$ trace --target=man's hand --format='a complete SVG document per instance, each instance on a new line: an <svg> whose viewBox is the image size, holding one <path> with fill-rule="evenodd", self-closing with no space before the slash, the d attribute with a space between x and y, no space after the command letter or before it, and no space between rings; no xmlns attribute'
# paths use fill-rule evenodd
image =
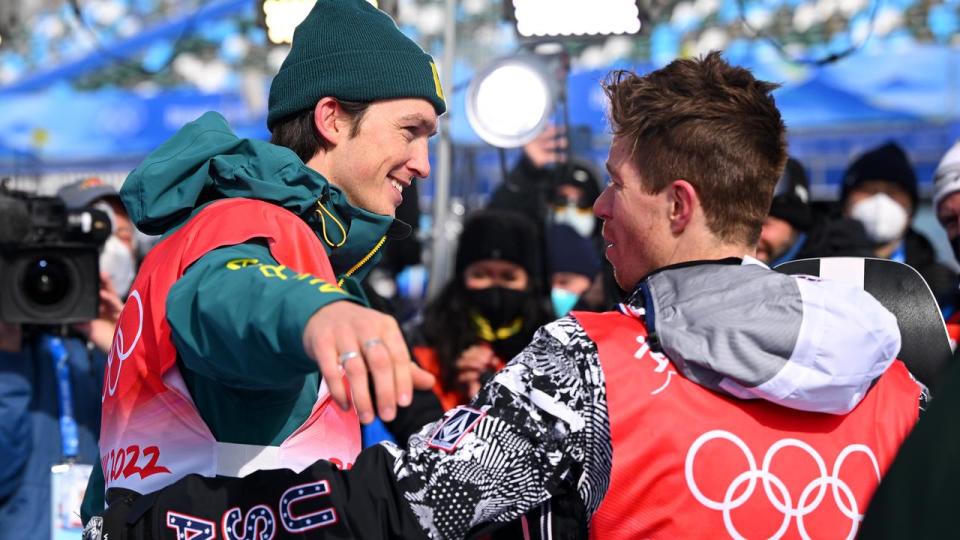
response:
<svg viewBox="0 0 960 540"><path fill-rule="evenodd" d="M496 369L497 360L491 346L484 344L478 344L470 347L462 352L456 363L458 374L457 380L464 388L467 396L471 399L479 393L481 386L481 377L485 372Z"/></svg>
<svg viewBox="0 0 960 540"><path fill-rule="evenodd" d="M407 406L411 403L413 389L430 389L434 383L434 377L411 361L404 339L394 318L371 309L346 301L337 301L323 307L311 316L304 330L303 344L306 354L316 361L333 399L345 410L353 403L361 422L366 424L374 420L374 412L367 379L372 376L379 416L386 421L394 420L397 406ZM345 373L351 396L347 394L342 378Z"/></svg>
<svg viewBox="0 0 960 540"><path fill-rule="evenodd" d="M22 345L22 326L18 323L9 323L0 321L0 351L4 352L19 353Z"/></svg>
<svg viewBox="0 0 960 540"><path fill-rule="evenodd" d="M73 326L78 331L84 334L98 349L107 355L111 346L117 321L123 308L123 304L106 272L100 272L99 310L97 319L86 323L79 323Z"/></svg>
<svg viewBox="0 0 960 540"><path fill-rule="evenodd" d="M523 152L537 168L543 168L558 162L564 162L566 155L567 139L563 128L550 125L539 135L523 147Z"/></svg>

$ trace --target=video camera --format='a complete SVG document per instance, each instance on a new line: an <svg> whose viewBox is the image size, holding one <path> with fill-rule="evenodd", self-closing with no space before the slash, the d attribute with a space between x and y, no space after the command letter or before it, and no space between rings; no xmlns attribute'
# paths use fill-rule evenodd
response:
<svg viewBox="0 0 960 540"><path fill-rule="evenodd" d="M88 321L97 318L99 302L99 249L111 233L111 225L106 212L94 209L69 211L59 198L42 196L12 190L0 184L0 321L25 324L56 325Z"/></svg>

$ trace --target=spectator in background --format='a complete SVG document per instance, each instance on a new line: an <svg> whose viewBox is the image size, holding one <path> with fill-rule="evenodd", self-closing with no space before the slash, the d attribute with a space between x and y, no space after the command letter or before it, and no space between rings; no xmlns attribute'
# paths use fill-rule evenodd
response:
<svg viewBox="0 0 960 540"><path fill-rule="evenodd" d="M861 222L874 247L873 256L906 263L917 270L929 285L941 306L949 304L954 296L957 276L953 271L936 261L936 254L930 241L910 226L910 222L916 211L918 199L917 179L912 166L903 150L895 143L889 142L863 154L849 166L843 177L840 202L844 215Z"/></svg>
<svg viewBox="0 0 960 540"><path fill-rule="evenodd" d="M551 200L550 223L568 225L584 238L600 238L600 223L593 213L593 205L600 193L598 176L593 165L587 161L575 158L564 164L560 165L559 175L555 179Z"/></svg>
<svg viewBox="0 0 960 540"><path fill-rule="evenodd" d="M862 224L856 220L845 218L833 219L816 213L810 203L808 175L802 165L797 159L790 157L787 162L785 170L776 186L770 212L763 224L757 248L757 258L772 267L794 260L817 257L842 256L873 256L872 244L867 238Z"/></svg>
<svg viewBox="0 0 960 540"><path fill-rule="evenodd" d="M794 259L806 242L808 232L813 224L813 216L809 202L809 185L806 173L799 161L791 157L788 160L783 174L776 185L770 211L763 224L757 250L757 258L771 266Z"/></svg>
<svg viewBox="0 0 960 540"><path fill-rule="evenodd" d="M455 260L455 276L425 308L420 326L411 332L414 356L419 364L438 378L434 390L446 410L467 402L477 393L485 376L499 370L529 342L538 327L551 320L539 278L540 250L534 226L527 218L515 212L484 210L473 214L467 221L461 234Z"/></svg>
<svg viewBox="0 0 960 540"><path fill-rule="evenodd" d="M104 244L100 257L100 269L107 274L110 284L121 298L125 298L136 274L137 268L137 237L136 230L115 188L96 177L78 180L61 188L57 193L70 211L91 207L105 211L110 219L112 230L111 235Z"/></svg>
<svg viewBox="0 0 960 540"><path fill-rule="evenodd" d="M524 147L521 158L491 196L488 208L516 211L532 217L542 232L549 223L560 223L570 225L582 236L589 238L599 238L598 219L593 215L592 206L600 192L599 176L594 165L580 158L566 159L567 140L563 130L554 126L550 126Z"/></svg>
<svg viewBox="0 0 960 540"><path fill-rule="evenodd" d="M100 277L100 305L98 318L90 322L76 324L72 327L101 351L108 352L112 341L116 322L136 272L137 264L137 252L136 231L115 188L96 177L90 177L64 186L56 193L68 210L78 210L92 208L103 210L111 221L111 234L102 246L99 259Z"/></svg>
<svg viewBox="0 0 960 540"><path fill-rule="evenodd" d="M108 272L102 271L100 277L98 318L89 322L71 325L65 332L59 325L43 326L26 326L0 320L0 539L27 537L40 540L50 538L52 498L51 467L65 463L94 464L98 462L97 440L99 436L101 393L106 359L122 304ZM80 209L117 196L113 187L97 182L78 182L60 192L68 209ZM113 239L132 237L132 226L117 198L120 218L112 220L114 227ZM110 269L103 255L132 253L126 243L114 241L112 253L109 238L101 255L101 269ZM80 477L73 489L82 494L86 478Z"/></svg>
<svg viewBox="0 0 960 540"><path fill-rule="evenodd" d="M570 226L565 224L553 224L547 232L548 268L551 287L551 301L556 318L564 316L576 306L580 300L591 288L601 268L599 254L594 243L589 239L582 236Z"/></svg>
<svg viewBox="0 0 960 540"><path fill-rule="evenodd" d="M960 263L960 142L954 144L942 158L934 174L933 205L938 221L944 229L949 240L955 259ZM955 286L953 301L941 304L952 346L956 347L956 343L960 340L960 297Z"/></svg>
<svg viewBox="0 0 960 540"><path fill-rule="evenodd" d="M516 211L535 219L544 252L548 249L546 242L546 228L553 223L569 225L581 235L594 241L598 256L603 252L600 221L593 215L592 207L600 193L601 183L596 167L589 161L578 158L567 159L567 139L562 129L550 126L524 147L520 160L492 194L488 208ZM584 296L580 308L595 311L610 309L625 297L613 277L613 270L608 261L601 259L602 270L601 279L594 281L594 287ZM550 276L544 275L544 281Z"/></svg>
<svg viewBox="0 0 960 540"><path fill-rule="evenodd" d="M71 460L85 465L98 462L97 441L99 434L101 389L106 358L103 351L88 346L85 340L75 336L61 339L66 355L65 368L62 373L68 386L73 421L76 425L76 438L72 440L69 432L61 433L61 400L67 394L61 394L58 373L50 352L44 348L43 333L39 329L25 328L18 324L0 321L0 539L29 538L39 540L51 538L51 467ZM76 487L82 493L83 484Z"/></svg>

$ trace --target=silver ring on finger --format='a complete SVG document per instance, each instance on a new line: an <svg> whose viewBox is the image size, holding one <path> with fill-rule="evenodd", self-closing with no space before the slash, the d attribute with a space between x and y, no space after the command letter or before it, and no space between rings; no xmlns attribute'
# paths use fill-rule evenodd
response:
<svg viewBox="0 0 960 540"><path fill-rule="evenodd" d="M362 349L365 351L373 347L383 345L383 342L381 338L370 338L372 339L365 340L362 344Z"/></svg>
<svg viewBox="0 0 960 540"><path fill-rule="evenodd" d="M356 351L348 351L339 354L338 359L338 363L342 368L346 362L352 359L360 356L360 353Z"/></svg>

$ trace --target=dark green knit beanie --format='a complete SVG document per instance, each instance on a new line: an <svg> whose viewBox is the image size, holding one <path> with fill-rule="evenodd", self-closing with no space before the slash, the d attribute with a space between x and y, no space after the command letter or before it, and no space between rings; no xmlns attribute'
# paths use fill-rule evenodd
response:
<svg viewBox="0 0 960 540"><path fill-rule="evenodd" d="M438 115L446 111L442 89L433 59L401 32L391 18L365 0L318 0L303 22L296 28L289 53L271 84L267 124L270 129L281 119L307 109L312 109L321 98L328 96L350 101L368 102L382 99L403 98L423 98L432 104Z"/></svg>

